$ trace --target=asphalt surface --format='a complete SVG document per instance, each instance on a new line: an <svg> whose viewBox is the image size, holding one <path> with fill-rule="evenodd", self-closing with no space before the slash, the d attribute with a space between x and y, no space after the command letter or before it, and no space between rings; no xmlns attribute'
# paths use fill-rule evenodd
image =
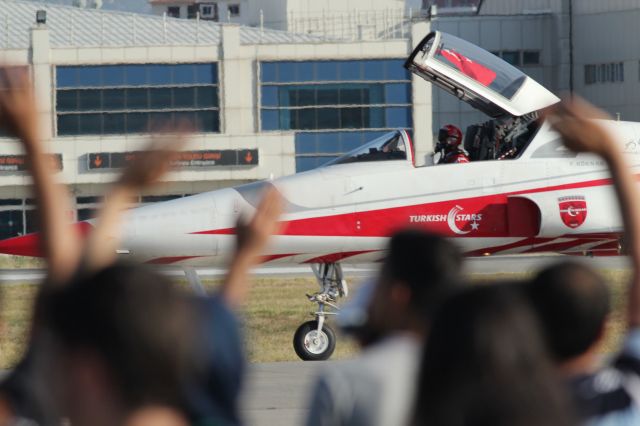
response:
<svg viewBox="0 0 640 426"><path fill-rule="evenodd" d="M307 414L310 388L320 369L330 366L331 361L323 362L308 362L297 361L289 362L250 364L245 384L245 389L241 402L241 414L247 426L297 426L303 424ZM0 370L0 381L8 374L10 370Z"/></svg>
<svg viewBox="0 0 640 426"><path fill-rule="evenodd" d="M313 362L296 361L290 362L251 364L242 401L242 414L248 426L286 426L303 425L308 411L308 403L310 396L310 389L315 378L322 368L330 367L331 363L341 361Z"/></svg>

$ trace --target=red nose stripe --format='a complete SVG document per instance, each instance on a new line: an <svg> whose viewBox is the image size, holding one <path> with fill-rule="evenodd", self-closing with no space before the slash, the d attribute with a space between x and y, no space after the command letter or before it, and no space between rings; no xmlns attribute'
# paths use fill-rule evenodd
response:
<svg viewBox="0 0 640 426"><path fill-rule="evenodd" d="M40 245L40 238L38 233L33 233L22 236L15 237L0 241L0 253L12 255L38 257L42 257L43 255ZM73 228L83 237L89 234L90 230L94 227L87 222L78 222L73 225Z"/></svg>
<svg viewBox="0 0 640 426"><path fill-rule="evenodd" d="M42 257L42 252L40 247L38 234L28 234L28 235L16 237L0 241L0 253L14 255L23 256Z"/></svg>

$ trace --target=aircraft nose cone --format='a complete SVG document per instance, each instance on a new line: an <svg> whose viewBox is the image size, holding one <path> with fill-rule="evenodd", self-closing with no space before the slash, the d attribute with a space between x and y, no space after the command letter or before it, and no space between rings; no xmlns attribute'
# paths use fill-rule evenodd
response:
<svg viewBox="0 0 640 426"><path fill-rule="evenodd" d="M0 253L5 254L23 256L41 257L42 253L40 247L39 238L38 234L29 234L22 236L15 237L0 241Z"/></svg>

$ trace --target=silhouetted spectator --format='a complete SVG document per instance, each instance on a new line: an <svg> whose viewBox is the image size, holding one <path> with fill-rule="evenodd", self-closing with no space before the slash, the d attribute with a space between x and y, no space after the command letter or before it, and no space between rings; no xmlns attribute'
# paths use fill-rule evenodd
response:
<svg viewBox="0 0 640 426"><path fill-rule="evenodd" d="M63 412L68 413L73 425L125 424L133 417L140 423L141 412L150 418L149 409L156 416L172 416L174 422L180 421L195 424L230 425L239 424L238 403L245 363L240 326L233 309L244 302L247 292L249 268L257 262L267 240L274 231L280 211L280 199L277 192L272 189L266 193L250 223L237 225L237 246L225 281L214 297L195 297L182 294L165 279L139 266L113 265L78 281L50 298L47 308L49 323L61 343L59 358L66 376Z"/></svg>
<svg viewBox="0 0 640 426"><path fill-rule="evenodd" d="M607 163L618 198L621 215L623 219L625 240L628 246L632 267L632 274L628 298L628 328L621 351L613 357L609 365L599 369L601 358L599 347L603 337L610 308L608 289L604 281L597 273L581 263L567 262L549 267L538 274L528 289L530 298L540 318L550 348L561 372L568 381L582 419L589 425L640 424L640 398L637 385L640 381L640 199L635 180L629 170L621 148L603 126L593 119L607 117L604 113L578 99L563 103L551 110L548 116L555 130L561 134L568 148L578 152L587 152L600 155Z"/></svg>
<svg viewBox="0 0 640 426"><path fill-rule="evenodd" d="M415 389L415 381L422 345L428 331L430 317L441 302L460 282L461 256L457 249L443 238L416 230L407 230L398 233L391 238L387 254L370 301L366 336L376 336L377 341L367 346L360 356L353 360L341 364L335 363L321 372L314 388L307 425L402 425L408 422Z"/></svg>
<svg viewBox="0 0 640 426"><path fill-rule="evenodd" d="M184 142L184 134L173 134L171 143L162 149L149 153L135 165L127 170L112 192L112 197L102 210L97 223L85 244L81 241L80 228L70 225L67 214L70 209L69 197L62 185L56 185L50 163L42 147L38 131L40 127L32 86L24 69L0 67L0 124L21 141L29 158L29 169L32 176L40 229L39 238L42 253L47 262L47 275L36 298L29 344L26 354L16 367L0 385L0 398L6 417L11 417L13 422L29 422L40 425L58 425L63 414L60 410L57 387L64 378L56 364L54 354L58 346L49 325L50 299L66 288L69 282L103 269L115 261L117 238L110 238L112 232L117 230L120 219L120 212L125 208L130 197L138 193L141 188L154 182L167 170L169 161L174 149Z"/></svg>
<svg viewBox="0 0 640 426"><path fill-rule="evenodd" d="M433 321L423 357L415 406L414 425L461 426L563 426L572 424L569 398L566 389L557 377L539 330L535 316L516 288L517 283L479 286L465 290L445 302Z"/></svg>
<svg viewBox="0 0 640 426"><path fill-rule="evenodd" d="M135 265L116 264L78 280L49 298L46 308L48 324L60 343L57 350L56 367L60 369L59 395L60 411L68 416L73 425L124 425L135 412L161 406L179 420L184 401L183 389L193 349L198 317L192 313L192 305L185 294L163 277L143 267ZM186 426L186 418L173 423Z"/></svg>
<svg viewBox="0 0 640 426"><path fill-rule="evenodd" d="M30 158L40 222L43 253L48 261L48 275L38 298L29 348L24 358L0 387L0 424L26 421L30 424L58 425L62 415L70 415L74 425L183 425L187 416L192 424L238 424L237 401L244 362L240 330L233 310L245 300L248 288L248 271L256 262L269 237L276 229L281 206L279 194L273 188L266 193L250 223L237 225L237 246L226 279L215 297L198 299L184 298L161 278L139 267L114 265L121 234L122 213L141 189L157 181L168 168L170 158L185 139L182 129L167 137L161 147L148 152L126 170L110 194L84 243L66 221L68 199L60 187L55 186L40 146L37 113L30 84L24 73L0 67L0 123L22 141Z"/></svg>
<svg viewBox="0 0 640 426"><path fill-rule="evenodd" d="M71 205L68 193L63 186L57 184L51 164L41 144L39 131L40 126L33 88L25 67L0 67L0 126L19 140L29 160L28 167L33 183L33 191L40 230L40 247L47 264L47 275L37 297L33 323L30 333L30 347L23 359L0 385L0 424L23 421L30 421L40 425L57 424L58 419L51 391L46 385L48 378L56 372L47 359L51 341L49 333L39 325L42 314L42 307L48 293L55 291L67 282L78 268L81 251L80 237L76 229L72 228L66 218Z"/></svg>
<svg viewBox="0 0 640 426"><path fill-rule="evenodd" d="M212 425L236 425L241 423L238 408L246 361L243 346L244 341L236 311L245 303L249 288L249 270L257 264L270 236L275 233L279 225L277 220L282 210L282 198L275 188L271 187L266 192L250 222L237 221L236 230L236 249L229 266L228 275L215 295L211 297L196 298L196 309L200 316L196 345L192 358L194 368L187 379L187 404L185 408L193 424Z"/></svg>

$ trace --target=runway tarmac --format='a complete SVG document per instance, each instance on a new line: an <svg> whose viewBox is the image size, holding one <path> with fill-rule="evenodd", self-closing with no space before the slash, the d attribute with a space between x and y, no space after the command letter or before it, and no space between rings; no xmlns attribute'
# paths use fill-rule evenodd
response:
<svg viewBox="0 0 640 426"><path fill-rule="evenodd" d="M247 426L293 426L302 425L307 414L310 387L319 370L329 366L328 363L341 361L311 362L288 362L250 364L245 384L245 389L241 402L241 413ZM10 370L0 370L0 381L8 374Z"/></svg>
<svg viewBox="0 0 640 426"><path fill-rule="evenodd" d="M330 367L330 363L337 363L341 361L311 362L294 361L290 362L251 364L248 375L241 410L247 426L287 426L302 425L307 414L310 388L315 377L322 368Z"/></svg>

